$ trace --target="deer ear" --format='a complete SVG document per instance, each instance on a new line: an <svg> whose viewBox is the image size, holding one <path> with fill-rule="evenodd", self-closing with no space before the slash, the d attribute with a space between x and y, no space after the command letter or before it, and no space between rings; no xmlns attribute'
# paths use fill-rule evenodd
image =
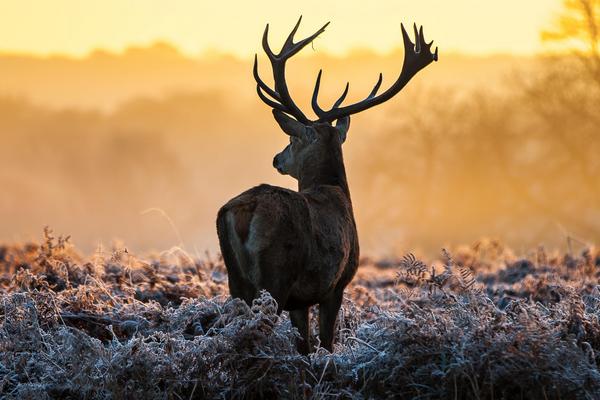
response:
<svg viewBox="0 0 600 400"><path fill-rule="evenodd" d="M298 137L302 137L306 129L306 126L279 110L275 109L274 108L273 113L275 119L283 131L288 135Z"/></svg>
<svg viewBox="0 0 600 400"><path fill-rule="evenodd" d="M346 116L337 120L336 123L335 127L338 132L340 136L341 142L344 143L346 139L346 137L350 124L350 116Z"/></svg>

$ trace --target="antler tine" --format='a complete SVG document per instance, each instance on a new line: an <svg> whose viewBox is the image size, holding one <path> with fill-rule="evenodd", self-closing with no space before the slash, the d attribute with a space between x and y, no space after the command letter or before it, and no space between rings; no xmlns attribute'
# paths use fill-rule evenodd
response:
<svg viewBox="0 0 600 400"><path fill-rule="evenodd" d="M424 35L423 30L423 26L421 26L419 31L419 35L421 43L421 48L429 47L429 46L426 41Z"/></svg>
<svg viewBox="0 0 600 400"><path fill-rule="evenodd" d="M405 51L410 48L414 48L415 46L415 44L411 41L410 37L407 32L403 24L401 22L401 29L403 38L403 42L405 50Z"/></svg>
<svg viewBox="0 0 600 400"><path fill-rule="evenodd" d="M268 42L268 38L269 24L266 24L262 39L262 45L263 49L271 61L272 60L276 58L276 57L274 53L272 51L270 47Z"/></svg>
<svg viewBox="0 0 600 400"><path fill-rule="evenodd" d="M267 23L262 39L262 46L270 61L272 66L274 82L274 89L268 87L258 74L257 57L255 57L254 76L257 83L257 90L261 99L267 104L272 107L283 111L293 116L299 121L303 123L311 123L308 119L291 98L285 78L285 65L287 60L296 54L323 32L328 25L329 22L312 35L294 44L294 36L300 25L302 18L301 16L288 36L279 54L274 54L268 42L268 34L269 26ZM273 99L269 99L264 92L269 95Z"/></svg>
<svg viewBox="0 0 600 400"><path fill-rule="evenodd" d="M301 15L298 20L295 26L290 33L283 46L283 48L288 47L293 45L293 42L294 36L298 29L300 25L302 19L302 15Z"/></svg>
<svg viewBox="0 0 600 400"><path fill-rule="evenodd" d="M253 75L257 83L257 86L261 89L267 92L270 96L278 101L282 101L278 93L271 89L260 77L258 71L258 61L257 54L255 54L254 64L253 69Z"/></svg>
<svg viewBox="0 0 600 400"><path fill-rule="evenodd" d="M255 58L254 62L253 73L255 79L257 83L257 88L256 86L257 93L260 99L268 105L274 108L284 112L289 112L286 107L281 104L281 99L278 93L271 89L260 77L258 71L258 63L257 54L255 54ZM263 92L263 89L270 96L277 101L268 98Z"/></svg>
<svg viewBox="0 0 600 400"><path fill-rule="evenodd" d="M322 26L319 30L310 36L294 44L290 43L286 48L287 40L279 55L279 57L286 59L291 57L301 51L304 47L310 43L322 33L324 32L326 28L331 22L328 22Z"/></svg>
<svg viewBox="0 0 600 400"><path fill-rule="evenodd" d="M342 94L334 104L332 107L332 109L338 108L347 96L349 89L349 82L347 82L344 90Z"/></svg>
<svg viewBox="0 0 600 400"><path fill-rule="evenodd" d="M416 23L415 24L414 22L413 27L415 38L415 51L416 53L420 53L421 49L421 40L419 31L418 31ZM422 31L422 26L421 29Z"/></svg>
<svg viewBox="0 0 600 400"><path fill-rule="evenodd" d="M438 50L436 46L435 53L431 53L431 47L433 42L429 43L425 42L422 26L418 29L415 23L413 26L415 37L415 43L413 43L406 30L402 23L401 28L405 52L404 60L401 72L396 81L385 91L379 95L376 95L382 83L383 77L381 73L378 80L370 94L363 100L347 106L339 107L345 97L346 91L342 94L341 99L336 102L330 111L323 111L318 105L316 99L320 82L318 82L313 93L313 107L319 118L318 122L331 122L340 118L363 111L388 100L401 91L404 87L419 71L427 66L432 62L438 60Z"/></svg>
<svg viewBox="0 0 600 400"><path fill-rule="evenodd" d="M313 92L311 104L314 112L320 117L328 113L320 107L318 103L318 97L320 86L321 79L322 75L322 68L318 74ZM340 97L336 100L332 107L330 111L339 107L346 97L348 93L349 89L349 81L347 83L344 90Z"/></svg>
<svg viewBox="0 0 600 400"><path fill-rule="evenodd" d="M325 113L325 112L318 104L318 96L322 74L322 69L320 69L318 74L313 92L311 104L314 112L319 116Z"/></svg>
<svg viewBox="0 0 600 400"><path fill-rule="evenodd" d="M274 101L265 96L260 86L258 84L257 86L257 93L260 99L268 105L274 108L284 112L289 113L289 111L282 105L281 104Z"/></svg>
<svg viewBox="0 0 600 400"><path fill-rule="evenodd" d="M420 32L420 36L422 40L423 46L426 47L427 50L430 51L434 41L432 40L431 42L427 43L423 33L423 27L421 26ZM438 48L437 45L435 51L433 54L434 61L437 61L438 59Z"/></svg>
<svg viewBox="0 0 600 400"><path fill-rule="evenodd" d="M379 89L382 83L383 77L382 73L380 73L379 76L378 80L375 85L371 92L368 96L367 99L373 98L375 96Z"/></svg>
<svg viewBox="0 0 600 400"><path fill-rule="evenodd" d="M262 45L265 52L271 60L285 60L295 55L322 33L330 23L330 21L323 25L320 29L310 36L302 40L297 43L293 43L294 36L298 29L302 19L302 15L288 36L282 47L281 51L277 54L273 53L268 42L268 36L269 24L266 25L262 40Z"/></svg>
<svg viewBox="0 0 600 400"><path fill-rule="evenodd" d="M327 112L321 109L317 101L320 84L321 74L321 70L318 75L316 84L314 92L313 90L312 105L313 109L319 117L326 117L328 113L335 109L337 109L345 99L348 93L349 89L349 82L347 82L346 86L341 96L336 101L333 105L331 109ZM378 80L370 93L365 100L373 98L381 87L383 76L380 72Z"/></svg>

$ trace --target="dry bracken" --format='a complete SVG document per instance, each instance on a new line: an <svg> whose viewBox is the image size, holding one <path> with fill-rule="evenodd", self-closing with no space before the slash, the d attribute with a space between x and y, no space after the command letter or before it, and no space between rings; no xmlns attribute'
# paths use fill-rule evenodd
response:
<svg viewBox="0 0 600 400"><path fill-rule="evenodd" d="M298 334L285 314L278 316L276 303L266 291L250 306L228 297L226 272L219 258L192 259L179 249L154 258L137 257L121 247L87 259L76 252L66 237L55 237L46 229L42 243L8 245L0 247L0 397L9 399L232 398L324 398L591 399L600 398L600 285L600 252L592 247L564 255L541 248L520 259L499 245L484 250L480 243L454 251L443 251L440 259L425 263L411 254L385 263L363 262L343 304L336 330L338 340L332 355L320 347L308 357L299 355L294 345ZM319 345L314 331L311 339Z"/></svg>

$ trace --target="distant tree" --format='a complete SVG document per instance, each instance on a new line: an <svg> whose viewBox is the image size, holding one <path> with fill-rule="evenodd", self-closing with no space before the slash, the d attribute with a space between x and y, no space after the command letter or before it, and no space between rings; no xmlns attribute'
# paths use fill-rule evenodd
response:
<svg viewBox="0 0 600 400"><path fill-rule="evenodd" d="M561 42L567 51L540 56L536 68L526 69L508 90L500 93L487 89L454 96L442 89L424 90L392 107L378 139L368 144L377 156L365 162L363 185L372 185L373 199L390 212L368 215L371 222L379 216L381 225L404 226L423 243L440 232L456 241L465 241L469 233L478 235L500 233L521 243L555 239L555 244L561 240L561 232L588 240L600 239L600 98L600 0L565 0L563 9L553 24L541 35L544 42Z"/></svg>
<svg viewBox="0 0 600 400"><path fill-rule="evenodd" d="M598 216L600 211L600 158L600 114L598 110L600 99L600 0L563 0L563 8L550 28L541 33L542 42L563 42L568 53L541 56L538 73L530 73L521 82L520 88L523 94L519 108L530 114L526 117L527 123L519 129L521 137L509 144L512 148L509 153L528 155L522 160L505 163L506 169L511 171L512 182L524 198L568 228L587 237L593 237L600 227Z"/></svg>
<svg viewBox="0 0 600 400"><path fill-rule="evenodd" d="M544 42L558 42L565 43L568 49L577 54L584 63L588 72L592 75L598 84L600 84L600 0L563 0L563 9L554 22L554 26L547 30L542 32L541 37Z"/></svg>

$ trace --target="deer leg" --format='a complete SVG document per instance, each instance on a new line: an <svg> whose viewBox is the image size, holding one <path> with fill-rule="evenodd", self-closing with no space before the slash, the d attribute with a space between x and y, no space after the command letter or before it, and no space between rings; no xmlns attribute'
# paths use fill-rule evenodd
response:
<svg viewBox="0 0 600 400"><path fill-rule="evenodd" d="M319 337L321 342L321 346L331 352L333 351L333 342L335 325L343 297L343 287L342 290L334 290L326 299L319 303Z"/></svg>
<svg viewBox="0 0 600 400"><path fill-rule="evenodd" d="M311 352L310 337L310 330L309 309L308 307L296 310L293 310L289 312L292 325L297 328L302 338L298 340L296 345L299 353L305 355L309 354Z"/></svg>
<svg viewBox="0 0 600 400"><path fill-rule="evenodd" d="M232 298L239 298L243 300L251 307L254 297L254 291L251 284L243 279L238 277L231 273L228 278L230 294Z"/></svg>
<svg viewBox="0 0 600 400"><path fill-rule="evenodd" d="M277 314L280 315L284 308L288 298L289 294L289 285L282 281L281 277L276 274L265 274L267 275L264 279L263 278L258 286L260 289L257 290L255 297L259 297L260 290L267 290L270 294L276 301L278 305Z"/></svg>

